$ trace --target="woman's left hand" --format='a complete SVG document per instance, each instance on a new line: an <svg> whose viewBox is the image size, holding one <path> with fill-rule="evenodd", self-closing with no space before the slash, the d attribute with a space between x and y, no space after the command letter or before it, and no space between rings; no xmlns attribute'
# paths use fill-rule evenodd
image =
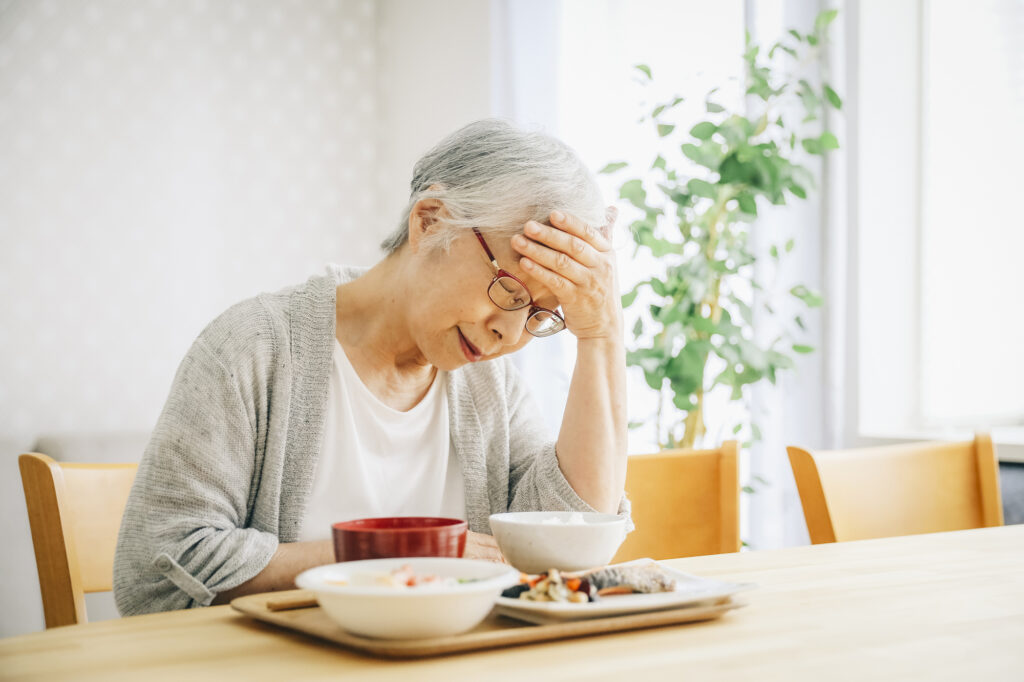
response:
<svg viewBox="0 0 1024 682"><path fill-rule="evenodd" d="M622 315L614 253L611 246L610 235L617 213L615 207L609 207L606 225L600 228L586 224L577 217L554 210L549 216L550 226L531 221L525 225L525 235L516 235L512 240L512 247L523 256L519 264L522 269L547 287L557 299L565 319L567 329L579 339L614 337L621 337Z"/></svg>
<svg viewBox="0 0 1024 682"><path fill-rule="evenodd" d="M508 563L498 547L496 541L492 536L471 531L467 531L467 538L463 558L485 560L500 563Z"/></svg>

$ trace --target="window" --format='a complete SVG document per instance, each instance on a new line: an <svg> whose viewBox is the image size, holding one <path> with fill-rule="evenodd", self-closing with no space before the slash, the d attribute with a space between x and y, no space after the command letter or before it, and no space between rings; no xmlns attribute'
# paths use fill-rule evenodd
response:
<svg viewBox="0 0 1024 682"><path fill-rule="evenodd" d="M933 0L924 4L922 65L921 318L921 418L924 426L948 423L1024 424L1024 286L1024 269L1020 265L1024 244L1020 204L1021 160L1024 156L1024 40L1024 3L1012 0L980 0L969 3Z"/></svg>
<svg viewBox="0 0 1024 682"><path fill-rule="evenodd" d="M1010 0L958 3L947 0L923 0L919 3L866 3L859 5L858 99L856 113L857 164L856 168L859 433L866 436L937 434L958 429L1024 425L1024 313L1019 297L1024 290L1024 272L1016 261L1024 251L1024 233L1016 203L1024 141L1019 125L1024 116L1024 4Z"/></svg>

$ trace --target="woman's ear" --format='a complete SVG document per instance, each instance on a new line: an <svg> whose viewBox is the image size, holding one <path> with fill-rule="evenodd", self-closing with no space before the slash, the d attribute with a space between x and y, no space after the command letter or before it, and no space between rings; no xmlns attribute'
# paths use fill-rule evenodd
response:
<svg viewBox="0 0 1024 682"><path fill-rule="evenodd" d="M419 250L424 238L430 234L434 234L443 227L444 219L447 215L443 202L439 199L427 198L416 202L410 211L408 227L409 231L408 242L414 251Z"/></svg>

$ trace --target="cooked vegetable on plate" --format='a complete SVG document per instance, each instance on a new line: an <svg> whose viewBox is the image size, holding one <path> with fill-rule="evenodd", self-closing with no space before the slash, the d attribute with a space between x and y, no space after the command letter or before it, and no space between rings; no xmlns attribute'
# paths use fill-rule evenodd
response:
<svg viewBox="0 0 1024 682"><path fill-rule="evenodd" d="M538 601L582 603L595 601L601 597L624 594L671 592L676 589L676 580L655 562L638 564L633 563L600 568L573 574L563 573L555 569L536 575L521 574L521 583L502 592L502 597Z"/></svg>

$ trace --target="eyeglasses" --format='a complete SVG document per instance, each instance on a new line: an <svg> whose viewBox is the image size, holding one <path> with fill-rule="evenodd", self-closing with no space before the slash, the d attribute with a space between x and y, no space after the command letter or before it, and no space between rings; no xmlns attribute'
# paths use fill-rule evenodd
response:
<svg viewBox="0 0 1024 682"><path fill-rule="evenodd" d="M527 287L522 281L499 267L495 258L478 229L473 227L474 233L482 246L489 260L494 276L488 288L488 295L492 302L502 310L511 311L519 310L527 307L531 308L525 326L526 331L536 337L548 337L566 328L564 318L557 312L535 305Z"/></svg>

